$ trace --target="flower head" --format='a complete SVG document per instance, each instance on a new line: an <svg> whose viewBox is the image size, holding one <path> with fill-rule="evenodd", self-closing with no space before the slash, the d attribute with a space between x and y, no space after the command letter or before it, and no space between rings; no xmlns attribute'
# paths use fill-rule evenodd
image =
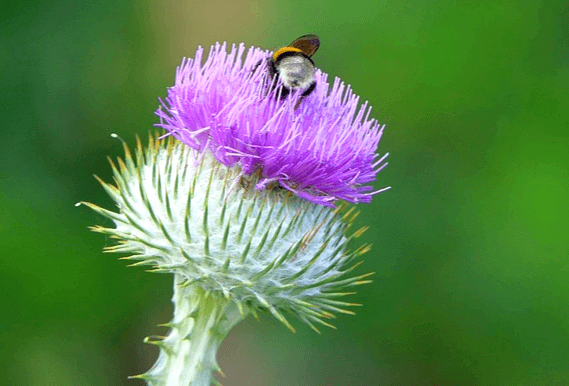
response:
<svg viewBox="0 0 569 386"><path fill-rule="evenodd" d="M86 202L91 208L114 222L115 228L95 226L93 230L110 235L118 242L105 251L123 253L137 265L151 265L154 271L174 275L174 315L168 337L152 342L160 347L159 358L151 370L139 376L150 385L209 385L213 382L212 373L218 369L215 354L223 338L231 328L249 313L268 311L292 330L286 315L294 315L317 331L317 324L332 326L327 322L336 312L353 313L345 309L355 305L342 300L351 287L366 283L368 274L353 276L354 260L369 249L367 245L351 252L348 247L349 241L364 231L347 232L356 213L333 207L334 201L369 202L374 193L370 184L385 163L375 152L383 129L371 118L367 103L358 108L358 97L337 78L330 86L324 73L316 72L316 91L304 98L299 91L278 99L279 85L261 65L270 53L256 48L232 47L228 54L225 45L217 44L202 65L203 49L198 49L195 59L185 60L178 69L175 83L157 113L161 118L161 125L174 138L158 139L152 135L146 149L139 143L133 156L125 144L125 159L113 165L115 185L100 182L118 206L117 213Z"/></svg>
<svg viewBox="0 0 569 386"><path fill-rule="evenodd" d="M255 188L263 189L277 184L303 198L319 204L331 205L339 199L351 202L370 202L374 192L371 184L379 171L386 165L376 152L383 128L370 116L370 109L366 103L359 107L359 97L336 78L331 86L327 81L327 75L318 70L315 75L316 90L305 99L297 92L282 100L274 95L279 90L269 86L273 82L262 63L271 53L257 48L249 48L245 54L245 45L233 46L228 54L225 43L212 46L208 57L203 64L203 48L198 48L194 59L184 60L176 73L175 85L168 90L168 94L157 114L161 119L160 126L187 145L200 151L209 150L218 161L227 166L239 165L244 175L261 173Z"/></svg>

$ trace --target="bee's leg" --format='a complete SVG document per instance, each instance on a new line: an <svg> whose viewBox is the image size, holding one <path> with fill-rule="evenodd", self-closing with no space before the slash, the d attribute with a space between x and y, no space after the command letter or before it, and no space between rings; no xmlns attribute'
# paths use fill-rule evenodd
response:
<svg viewBox="0 0 569 386"><path fill-rule="evenodd" d="M254 73L259 67L263 62L267 62L268 60L268 58L264 58L264 59L259 60L254 66L251 72ZM269 72L272 72L272 68L269 68ZM267 67L272 67L269 65L267 65Z"/></svg>
<svg viewBox="0 0 569 386"><path fill-rule="evenodd" d="M280 98L280 100L284 100L290 93L290 89L287 88L283 86L280 86L276 91L277 98L281 97Z"/></svg>
<svg viewBox="0 0 569 386"><path fill-rule="evenodd" d="M316 87L316 83L314 80L309 87L301 94L302 98L309 96L315 89Z"/></svg>
<svg viewBox="0 0 569 386"><path fill-rule="evenodd" d="M278 73L277 69L274 62L271 58L267 59L268 76L267 80L269 87L269 92L273 93L274 91L276 99L283 100L289 95L290 91L289 89L279 84Z"/></svg>
<svg viewBox="0 0 569 386"><path fill-rule="evenodd" d="M309 87L302 93L295 106L295 111L299 107L304 98L308 96L315 90L316 86L316 82L314 80Z"/></svg>
<svg viewBox="0 0 569 386"><path fill-rule="evenodd" d="M277 72L276 67L272 59L270 58L266 58L267 65L266 66L268 70L269 76L269 80L272 81L275 76L275 75Z"/></svg>
<svg viewBox="0 0 569 386"><path fill-rule="evenodd" d="M258 61L252 69L253 74L260 66L264 66L268 75L265 79L265 83L266 89L267 94L277 91L277 81L276 77L278 76L276 67L273 61L270 57L268 57ZM276 95L280 95L280 99L284 99L289 93L289 90L283 87L281 93Z"/></svg>

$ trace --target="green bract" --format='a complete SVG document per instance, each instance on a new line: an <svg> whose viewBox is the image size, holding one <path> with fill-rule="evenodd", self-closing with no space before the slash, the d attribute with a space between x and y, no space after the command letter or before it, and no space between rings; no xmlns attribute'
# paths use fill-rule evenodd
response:
<svg viewBox="0 0 569 386"><path fill-rule="evenodd" d="M175 314L170 335L165 339L154 343L161 347L160 359L152 370L141 376L153 385L208 385L213 382L212 371L218 369L215 360L215 350L231 327L250 312L268 311L293 331L286 315L294 315L317 331L316 324L327 325L334 312L352 313L343 308L354 304L337 300L350 293L345 289L366 282L365 276L348 276L354 267L353 259L368 250L366 246L348 253L347 245L350 239L359 235L363 229L346 236L355 212L315 204L297 197L281 188L255 190L255 175L244 178L237 167L228 168L213 158L209 152L200 153L173 139L158 140L152 137L146 150L139 142L134 157L125 144L125 160L118 159L118 167L112 164L116 186L101 182L119 208L117 213L89 204L85 204L115 223L115 228L93 227L95 231L107 234L118 240L117 244L106 248L107 252L123 253L137 265L150 265L154 272L172 273L175 278L174 298Z"/></svg>

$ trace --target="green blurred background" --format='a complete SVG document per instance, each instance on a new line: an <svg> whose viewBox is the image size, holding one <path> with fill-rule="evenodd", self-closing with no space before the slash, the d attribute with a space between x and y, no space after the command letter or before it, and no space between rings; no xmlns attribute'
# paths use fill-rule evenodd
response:
<svg viewBox="0 0 569 386"><path fill-rule="evenodd" d="M268 315L258 322L251 318L234 328L217 355L227 378L219 378L227 385L569 385L569 150L569 7L567 1L302 1L103 1L39 0L3 4L0 19L0 236L0 363L4 364L0 382L9 385L142 385L125 377L146 371L156 359L157 349L141 342L146 335L165 333L156 325L170 320L171 277L148 274L100 251L110 240L88 231L87 226L106 222L85 207L73 207L80 199L111 208L112 204L92 175L111 179L106 156L122 155L120 142L108 136L114 131L132 145L136 134L145 137L156 121L157 98L165 95L182 57L193 55L198 44L207 47L217 41L239 42L274 49L305 33L317 33L323 42L314 62L325 72L340 77L374 106L373 115L388 127L378 150L391 153L390 166L380 174L376 187L394 186L363 209L359 224L372 226L361 240L375 245L360 272L375 271L374 283L361 288L353 300L364 304L355 317L341 316L335 322L338 328L318 335L295 321L299 331L294 335Z"/></svg>

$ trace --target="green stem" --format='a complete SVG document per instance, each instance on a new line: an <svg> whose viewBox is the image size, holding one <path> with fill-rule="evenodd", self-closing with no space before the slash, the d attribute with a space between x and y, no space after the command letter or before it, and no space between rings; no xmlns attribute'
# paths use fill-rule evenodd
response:
<svg viewBox="0 0 569 386"><path fill-rule="evenodd" d="M216 360L216 353L219 346L232 327L246 317L239 312L235 303L226 299L219 294L208 294L197 285L183 286L183 278L179 275L174 275L174 295L172 300L174 304L174 318L170 324L171 330L168 336L164 340L150 343L155 344L161 348L158 360L148 372L137 377L145 380L149 386L209 386L217 381L213 378L213 373L220 370Z"/></svg>

